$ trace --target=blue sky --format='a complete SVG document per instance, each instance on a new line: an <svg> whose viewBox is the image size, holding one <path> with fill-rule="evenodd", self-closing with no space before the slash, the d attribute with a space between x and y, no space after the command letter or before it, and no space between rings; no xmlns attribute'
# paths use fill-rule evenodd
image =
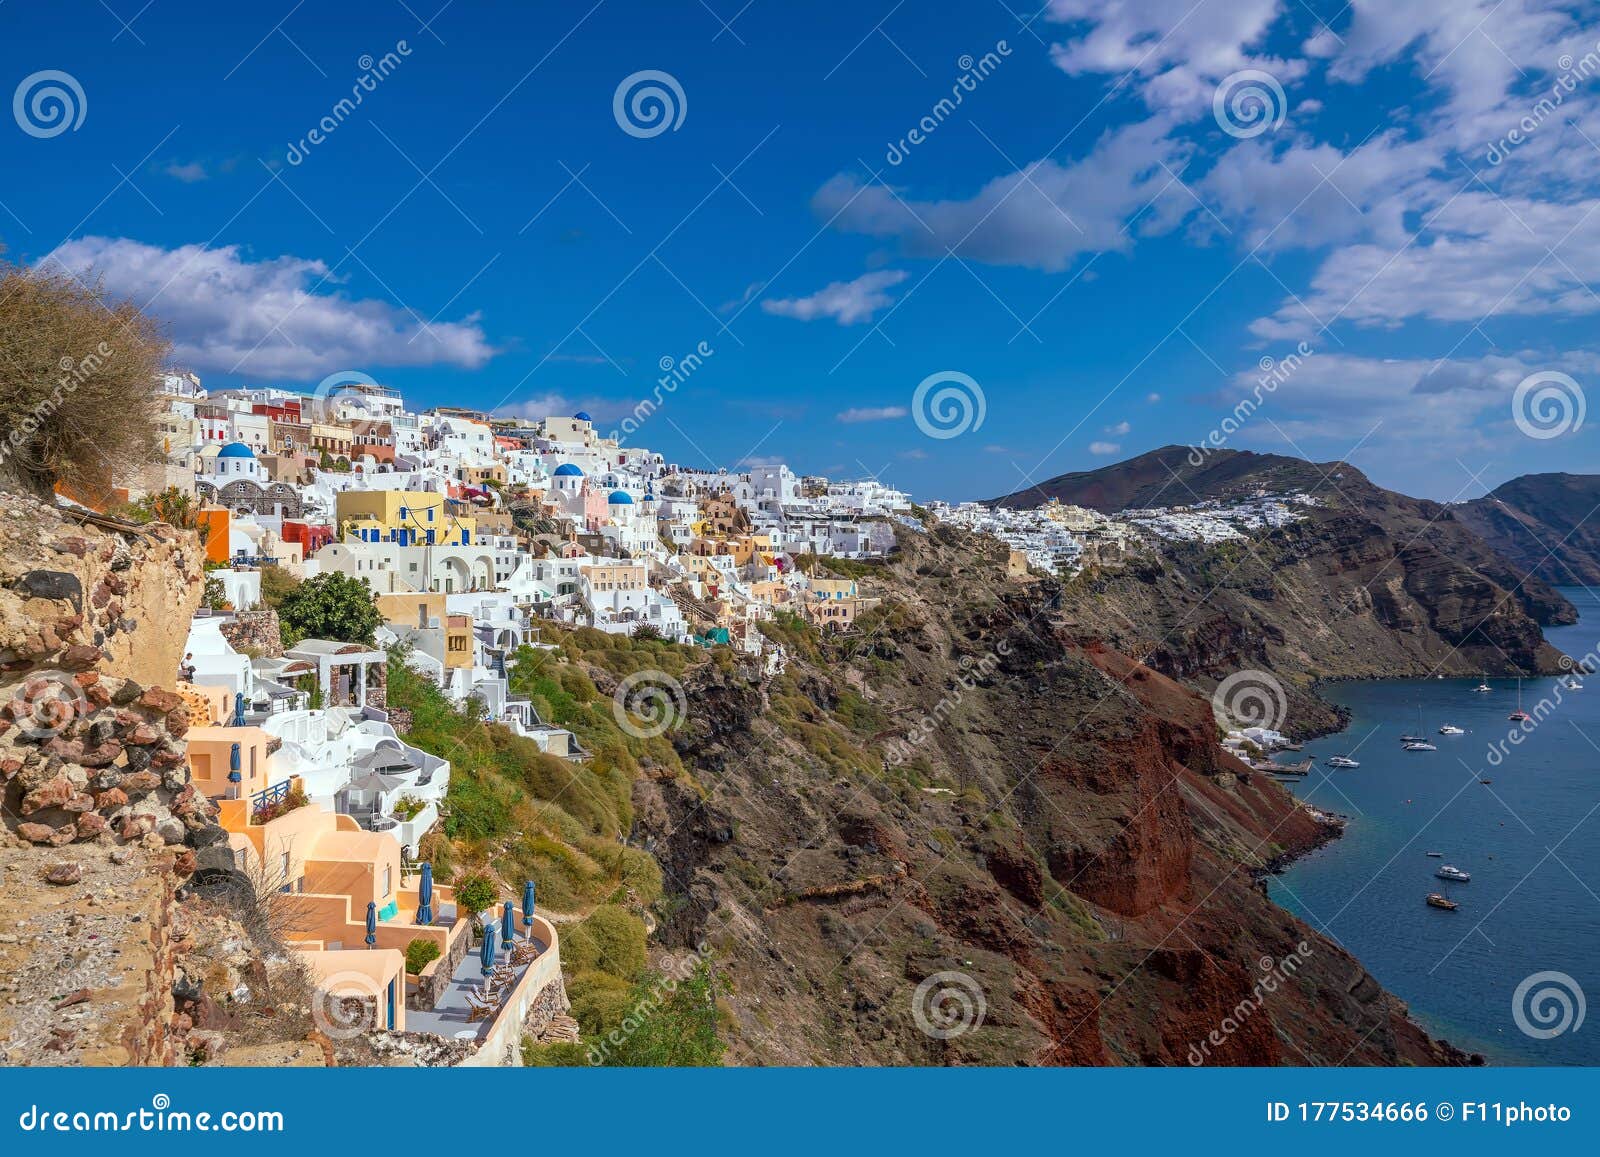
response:
<svg viewBox="0 0 1600 1157"><path fill-rule="evenodd" d="M987 497L1176 441L1350 459L1382 484L1442 499L1467 498L1527 470L1594 470L1598 415L1576 421L1600 372L1595 282L1600 265L1600 21L1595 6L1524 0L1170 0L781 5L772 0L493 4L428 0L213 5L165 0L14 0L0 8L14 116L0 128L0 235L12 258L90 270L167 321L181 357L211 385L264 382L309 388L328 373L360 369L416 401L537 414L585 409L607 430L656 389L662 361L712 350L630 438L689 466L781 458L803 471L879 476L925 497ZM675 127L629 118L629 91L666 90ZM1221 427L1244 397L1260 402L1235 431ZM76 108L62 125L59 103L31 98L54 87Z"/></svg>

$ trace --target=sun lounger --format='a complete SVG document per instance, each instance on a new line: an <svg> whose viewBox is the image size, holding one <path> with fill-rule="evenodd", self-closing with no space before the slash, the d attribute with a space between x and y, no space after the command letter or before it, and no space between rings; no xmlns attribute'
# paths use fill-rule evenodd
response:
<svg viewBox="0 0 1600 1157"><path fill-rule="evenodd" d="M472 990L469 990L466 995L469 1010L468 1017L468 1023L473 1023L491 1018L500 1009L502 1001L498 996L485 999Z"/></svg>

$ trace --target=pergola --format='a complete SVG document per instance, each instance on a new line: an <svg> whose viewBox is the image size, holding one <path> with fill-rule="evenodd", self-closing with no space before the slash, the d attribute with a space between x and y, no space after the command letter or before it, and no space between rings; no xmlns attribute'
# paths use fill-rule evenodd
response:
<svg viewBox="0 0 1600 1157"><path fill-rule="evenodd" d="M363 645L330 640L305 639L284 654L287 659L312 664L315 669L324 707L351 706L358 708L366 706L369 666L386 663L386 652Z"/></svg>

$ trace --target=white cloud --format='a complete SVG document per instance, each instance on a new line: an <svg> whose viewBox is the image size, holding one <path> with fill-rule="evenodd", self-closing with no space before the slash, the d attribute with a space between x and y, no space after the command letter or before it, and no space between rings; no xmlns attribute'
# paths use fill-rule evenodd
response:
<svg viewBox="0 0 1600 1157"><path fill-rule="evenodd" d="M630 400L592 397L572 398L555 392L540 395L504 404L493 412L498 416L536 420L551 416L569 416L580 411L587 413L598 423L616 420L632 413L636 403Z"/></svg>
<svg viewBox="0 0 1600 1157"><path fill-rule="evenodd" d="M1357 239L1377 239L1394 249L1403 245L1408 235L1406 214L1447 201L1452 191L1428 176L1446 164L1446 150L1437 142L1410 140L1399 129L1376 135L1347 153L1329 144L1296 141L1286 148L1264 138L1243 142L1227 151L1198 184L1199 195L1228 222L1238 244L1267 252L1338 244ZM1202 216L1196 222L1209 223L1211 218Z"/></svg>
<svg viewBox="0 0 1600 1157"><path fill-rule="evenodd" d="M1473 453L1505 455L1508 451L1505 435L1512 427L1512 397L1518 383L1534 370L1558 369L1583 382L1600 380L1600 355L1581 351L1560 353L1528 350L1443 360L1423 357L1379 358L1320 351L1305 359L1273 387L1263 388L1263 376L1254 368L1235 374L1229 386L1203 397L1199 422L1214 427L1243 401L1251 401L1238 439L1282 445L1286 452L1314 456L1342 456L1358 443L1394 464L1401 460L1413 467L1429 462L1449 466L1442 472L1454 478L1452 459Z"/></svg>
<svg viewBox="0 0 1600 1157"><path fill-rule="evenodd" d="M1600 300L1578 271L1600 268L1600 198L1568 204L1470 192L1455 197L1430 219L1425 235L1408 245L1356 244L1335 250L1313 276L1311 291L1284 302L1272 316L1252 322L1251 330L1263 338L1298 338L1341 319L1362 326L1392 327L1409 318L1476 324L1490 315L1573 316L1600 312Z"/></svg>
<svg viewBox="0 0 1600 1157"><path fill-rule="evenodd" d="M1115 436L1124 436L1131 432L1132 427L1128 421L1124 421L1105 427L1103 431L1107 434Z"/></svg>
<svg viewBox="0 0 1600 1157"><path fill-rule="evenodd" d="M193 183L205 180L209 175L202 163L198 161L179 163L175 161L165 166L162 171L168 175L184 183Z"/></svg>
<svg viewBox="0 0 1600 1157"><path fill-rule="evenodd" d="M837 414L836 421L849 424L904 418L908 415L908 408L901 406L885 406L883 407L857 407L848 409Z"/></svg>
<svg viewBox="0 0 1600 1157"><path fill-rule="evenodd" d="M879 310L891 304L894 299L886 290L906 280L909 275L902 271L885 270L866 273L849 282L833 282L813 294L800 298L764 300L761 308L768 313L806 321L829 317L842 325L849 325L868 320Z"/></svg>
<svg viewBox="0 0 1600 1157"><path fill-rule="evenodd" d="M940 258L949 253L997 265L1017 265L1054 272L1067 268L1078 254L1130 249L1134 239L1128 225L1136 216L1139 233L1166 232L1189 214L1195 203L1168 175L1183 168L1188 147L1168 137L1170 121L1156 118L1107 131L1084 159L1064 164L1047 158L990 181L968 200L916 201L901 197L882 185L862 186L856 178L842 173L825 184L813 198L813 209L840 230L896 239L908 255Z"/></svg>
<svg viewBox="0 0 1600 1157"><path fill-rule="evenodd" d="M1104 441L1095 441L1090 443L1088 449L1091 454L1098 456L1107 456L1117 454L1121 449L1121 444Z"/></svg>
<svg viewBox="0 0 1600 1157"><path fill-rule="evenodd" d="M408 311L374 299L353 299L335 292L325 262L290 256L252 262L235 245L212 249L190 244L170 250L132 240L90 236L63 244L44 260L79 274L97 274L112 295L126 298L165 321L171 329L175 361L200 371L234 372L250 376L313 379L341 369L448 364L477 369L495 354L474 314L460 321L429 324Z"/></svg>
<svg viewBox="0 0 1600 1157"><path fill-rule="evenodd" d="M1226 3L1199 4L1192 0L1050 0L1049 20L1072 24L1067 41L1052 46L1052 58L1058 67L1072 75L1095 74L1133 75L1146 103L1153 109L1209 110L1216 83L1233 72L1248 68L1264 69L1285 85L1305 74L1305 62L1258 55L1250 49L1259 46L1284 7L1279 0L1230 0Z"/></svg>

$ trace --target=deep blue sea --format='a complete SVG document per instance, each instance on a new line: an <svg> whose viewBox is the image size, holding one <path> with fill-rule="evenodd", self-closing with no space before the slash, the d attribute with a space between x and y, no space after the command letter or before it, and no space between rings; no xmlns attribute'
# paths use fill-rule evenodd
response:
<svg viewBox="0 0 1600 1157"><path fill-rule="evenodd" d="M1521 1030L1513 1013L1513 996L1526 977L1545 972L1564 973L1590 999L1600 1000L1600 674L1581 692L1566 691L1554 677L1523 680L1522 707L1541 719L1516 747L1507 742L1518 692L1516 679L1491 678L1492 693L1475 693L1479 680L1399 680L1338 684L1326 696L1352 710L1348 730L1306 745L1316 760L1311 775L1292 789L1318 806L1350 817L1346 833L1270 882L1274 899L1344 945L1434 1033L1500 1064L1600 1064L1600 1011L1556 1036L1534 1037ZM1585 588L1562 589L1580 611L1580 624L1545 631L1551 643L1577 658L1600 646L1600 597ZM1523 1017L1538 1032L1575 1020L1577 997L1568 993L1569 1014L1554 1000L1539 1002L1549 1018ZM1420 709L1422 730L1437 752L1406 752L1397 737L1417 728ZM1471 883L1452 885L1433 876L1442 863L1471 872ZM1428 908L1423 899L1431 890L1444 892L1460 904L1454 912ZM1534 993L1569 988L1567 980L1546 978L1528 987L1524 1008ZM1359 769L1328 769L1325 759L1346 754L1360 762ZM1446 723L1467 729L1465 736L1438 735Z"/></svg>

